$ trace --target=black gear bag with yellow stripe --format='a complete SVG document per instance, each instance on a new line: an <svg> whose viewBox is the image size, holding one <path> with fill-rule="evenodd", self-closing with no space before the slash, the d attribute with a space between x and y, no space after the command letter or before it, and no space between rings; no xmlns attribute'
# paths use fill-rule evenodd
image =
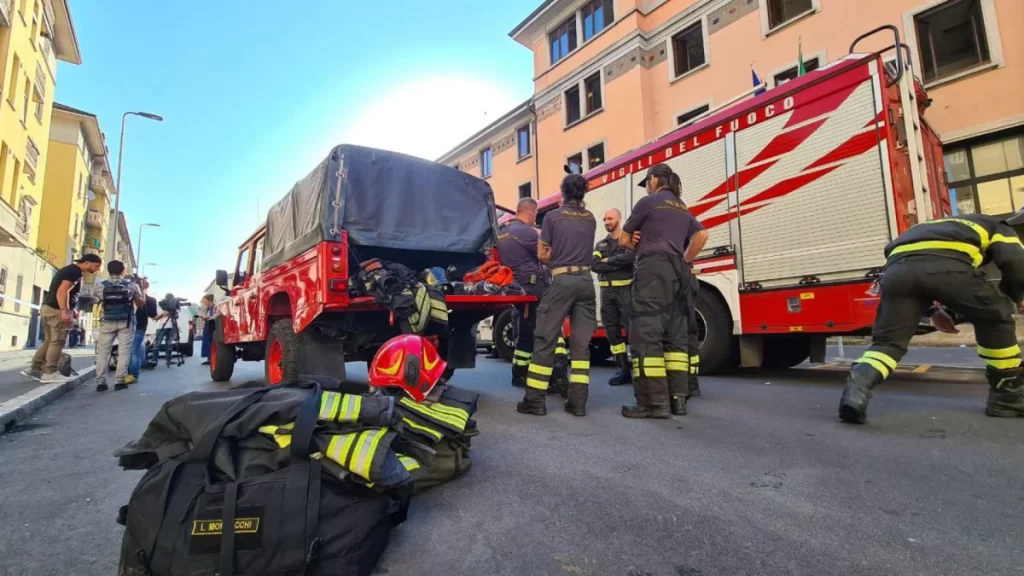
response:
<svg viewBox="0 0 1024 576"><path fill-rule="evenodd" d="M299 381L275 387L198 393L170 401L153 420L142 439L118 451L124 468L148 468L118 518L125 527L118 575L186 576L191 575L325 575L362 576L371 574L389 542L390 530L405 519L412 482L397 482L382 490L384 462L399 460L386 444L391 416L389 405L367 396L362 417L356 407L347 423L339 423L338 415L326 422L323 416L349 397L329 397L317 381ZM331 456L318 449L334 426L334 433L373 440L351 442L354 453L338 459L369 478L361 483L330 473ZM287 442L258 429L290 422Z"/></svg>

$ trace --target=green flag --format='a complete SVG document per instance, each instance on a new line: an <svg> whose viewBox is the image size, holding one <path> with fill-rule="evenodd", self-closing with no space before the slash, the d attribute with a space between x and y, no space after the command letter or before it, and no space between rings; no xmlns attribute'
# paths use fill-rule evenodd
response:
<svg viewBox="0 0 1024 576"><path fill-rule="evenodd" d="M802 37L798 39L798 64L797 77L803 76L806 72L804 64L804 60L802 54Z"/></svg>

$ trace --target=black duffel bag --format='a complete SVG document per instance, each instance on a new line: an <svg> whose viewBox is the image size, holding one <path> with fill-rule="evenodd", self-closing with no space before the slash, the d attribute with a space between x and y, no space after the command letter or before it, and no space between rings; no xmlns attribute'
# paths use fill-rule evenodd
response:
<svg viewBox="0 0 1024 576"><path fill-rule="evenodd" d="M409 488L383 495L350 483L323 478L319 459L310 458L310 448L320 403L320 385L315 383L300 408L293 432L289 465L276 471L236 482L218 483L211 479L209 467L214 449L238 451L239 446L216 445L223 427L262 397L270 388L259 389L241 398L204 432L189 453L158 461L141 479L119 519L126 526L118 575L185 576L270 576L313 575L359 576L370 575L388 544L391 528L406 519Z"/></svg>

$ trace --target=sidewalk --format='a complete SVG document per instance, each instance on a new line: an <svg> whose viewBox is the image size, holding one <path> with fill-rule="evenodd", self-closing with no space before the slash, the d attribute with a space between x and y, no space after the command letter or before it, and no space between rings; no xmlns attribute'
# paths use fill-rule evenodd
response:
<svg viewBox="0 0 1024 576"><path fill-rule="evenodd" d="M30 366L35 350L20 350L8 352L0 352L0 404L22 395L30 392L44 384L36 380L24 376L20 372ZM92 346L64 350L72 357L72 366L81 375L86 368L94 365L95 352Z"/></svg>

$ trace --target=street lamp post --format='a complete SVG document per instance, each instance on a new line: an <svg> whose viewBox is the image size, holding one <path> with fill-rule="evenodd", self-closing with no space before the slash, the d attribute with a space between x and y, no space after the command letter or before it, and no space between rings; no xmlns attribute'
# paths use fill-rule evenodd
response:
<svg viewBox="0 0 1024 576"><path fill-rule="evenodd" d="M144 278L145 276L145 267L149 265L158 265L158 263L153 262L149 262L142 265L141 274Z"/></svg>
<svg viewBox="0 0 1024 576"><path fill-rule="evenodd" d="M140 225L139 230L137 251L136 252L136 258L138 262L142 261L141 257L142 253L141 251L142 247L142 234L144 227L160 227L160 224L156 223L145 223Z"/></svg>
<svg viewBox="0 0 1024 576"><path fill-rule="evenodd" d="M108 240L105 252L107 262L114 259L116 239L116 233L118 225L119 205L121 194L121 188L120 190L123 153L124 136L126 120L129 115L133 115L160 122L164 119L158 115L145 112L125 112L122 117L122 123L120 137L118 156L117 179L115 187L115 196L114 224L108 234Z"/></svg>

